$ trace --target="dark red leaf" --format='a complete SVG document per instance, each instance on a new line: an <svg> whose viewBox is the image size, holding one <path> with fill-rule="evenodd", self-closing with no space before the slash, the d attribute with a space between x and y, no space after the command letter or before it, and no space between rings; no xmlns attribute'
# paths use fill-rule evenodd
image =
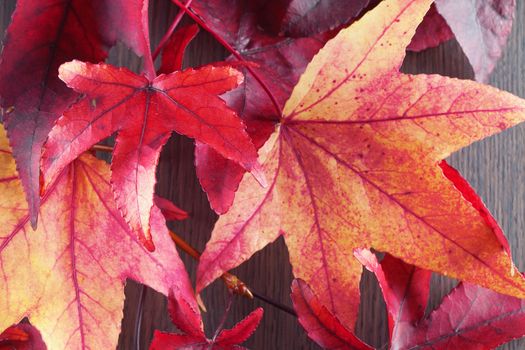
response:
<svg viewBox="0 0 525 350"><path fill-rule="evenodd" d="M417 29L415 34L411 42L407 48L407 50L418 52L430 48L435 47L444 42L452 39L454 35L444 18L440 15L436 9L435 4L432 4L430 9Z"/></svg>
<svg viewBox="0 0 525 350"><path fill-rule="evenodd" d="M231 329L226 329L221 331L215 342L217 345L225 347L229 346L233 346L242 343L248 339L255 331L259 324L263 316L264 310L259 307L239 322Z"/></svg>
<svg viewBox="0 0 525 350"><path fill-rule="evenodd" d="M180 293L178 289L174 289L170 291L168 302L168 311L173 324L188 336L195 338L205 339L202 320L195 298L185 298L183 293Z"/></svg>
<svg viewBox="0 0 525 350"><path fill-rule="evenodd" d="M174 204L169 200L154 194L154 202L156 206L160 209L163 215L167 221L175 221L184 220L188 218L189 216L187 212L181 209Z"/></svg>
<svg viewBox="0 0 525 350"><path fill-rule="evenodd" d="M355 250L355 255L364 266L376 275L382 291L389 315L389 326L391 342L397 342L398 337L402 337L409 328L423 317L429 297L431 272L405 263L403 261L386 254L383 260L379 263L375 255L368 250L363 249Z"/></svg>
<svg viewBox="0 0 525 350"><path fill-rule="evenodd" d="M421 321L428 300L430 272L405 263L387 254L379 265L374 254L367 250L356 251L356 257L370 270L374 272L380 284L388 308L391 324L391 349L430 349L434 350L445 349L490 349L514 339L525 335L525 303L520 299L504 295L467 283L462 283L447 296L439 307L426 319Z"/></svg>
<svg viewBox="0 0 525 350"><path fill-rule="evenodd" d="M172 334L156 331L149 350L183 349L202 350L239 350L243 348L238 345L243 342L251 336L257 327L263 315L263 308L258 308L237 324L230 330L224 330L220 331L216 339L212 340L205 337L201 316L195 298L191 298L175 289L170 292L169 298L168 309L171 318L174 324L183 334Z"/></svg>
<svg viewBox="0 0 525 350"><path fill-rule="evenodd" d="M19 0L11 22L6 34L0 67L0 93L3 108L14 106L14 111L5 117L5 123L14 155L30 208L32 226L36 227L37 214L40 202L39 193L39 165L41 148L54 122L67 106L77 98L77 94L68 88L58 77L58 67L63 63L75 58L97 62L105 59L110 42L98 32L98 6L101 1L82 0L72 1L41 0L43 1Z"/></svg>
<svg viewBox="0 0 525 350"><path fill-rule="evenodd" d="M241 120L218 96L238 85L242 80L241 74L230 67L218 67L208 66L195 70L191 69L160 76L151 81L126 69L104 64L95 65L76 61L61 65L60 76L67 84L78 92L85 94L85 98L67 110L50 133L43 156L42 169L46 184L50 183L64 167L94 144L116 132L117 136L112 163L112 185L118 205L127 221L149 249L153 249L150 231L150 213L153 203L153 191L155 183L155 170L161 149L173 131L192 137L213 147L225 157L236 161L255 173L257 169L257 154Z"/></svg>
<svg viewBox="0 0 525 350"><path fill-rule="evenodd" d="M156 330L151 344L149 350L178 350L182 349L189 350L210 350L210 346L207 339L203 338L184 335L161 332Z"/></svg>
<svg viewBox="0 0 525 350"><path fill-rule="evenodd" d="M310 288L302 279L297 279L292 282L292 290L291 297L300 323L307 332L309 337L325 349L369 350L373 349L355 336L352 332L345 328L336 317L331 314L319 301Z"/></svg>
<svg viewBox="0 0 525 350"><path fill-rule="evenodd" d="M428 319L410 330L406 329L403 335L397 338L397 342L392 344L392 349L429 349L433 350L450 349L477 350L492 349L511 340L525 335L525 300L503 295L468 283L462 283L445 298L439 308L432 312Z"/></svg>
<svg viewBox="0 0 525 350"><path fill-rule="evenodd" d="M35 327L28 323L20 323L7 328L4 332L0 334L0 350L46 350L47 348L43 340L39 331Z"/></svg>
<svg viewBox="0 0 525 350"><path fill-rule="evenodd" d="M177 70L181 70L185 51L190 42L195 38L199 31L198 25L195 24L183 27L174 32L167 43L162 52L161 66L158 72L160 74L168 74Z"/></svg>
<svg viewBox="0 0 525 350"><path fill-rule="evenodd" d="M331 30L350 22L360 15L363 10L369 5L370 0L354 0L350 1L346 0L280 0L288 3L281 25L281 33L288 36L305 37Z"/></svg>

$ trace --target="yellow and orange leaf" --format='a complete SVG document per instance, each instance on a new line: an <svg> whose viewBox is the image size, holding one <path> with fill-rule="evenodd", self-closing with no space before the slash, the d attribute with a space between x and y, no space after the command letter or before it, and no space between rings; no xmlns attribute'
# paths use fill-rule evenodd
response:
<svg viewBox="0 0 525 350"><path fill-rule="evenodd" d="M30 227L30 219L21 184L16 173L14 160L8 144L4 129L0 127L0 229L0 329L4 329L26 317L38 328L49 349L114 349L117 344L123 314L124 282L128 278L144 283L165 294L174 286L185 293L192 293L188 277L167 232L164 219L155 206L153 225L163 234L155 237L159 248L153 253L148 253L122 218L114 202L109 180L110 173L108 164L85 154L65 169L42 198L39 228L34 233Z"/></svg>
<svg viewBox="0 0 525 350"><path fill-rule="evenodd" d="M307 68L286 104L280 126L263 150L263 167L270 186L260 189L251 177L243 177L233 208L219 219L200 262L196 289L201 290L224 272L238 265L282 234L287 244L295 277L306 280L324 305L351 329L355 321L358 308L361 265L352 255L355 248L372 248L389 253L411 264L484 286L509 295L525 297L525 281L512 262L507 242L501 230L476 194L455 170L442 161L454 151L525 120L525 101L508 93L478 83L431 75L407 75L399 72L406 48L432 0L386 0L347 29L343 30L317 54Z"/></svg>

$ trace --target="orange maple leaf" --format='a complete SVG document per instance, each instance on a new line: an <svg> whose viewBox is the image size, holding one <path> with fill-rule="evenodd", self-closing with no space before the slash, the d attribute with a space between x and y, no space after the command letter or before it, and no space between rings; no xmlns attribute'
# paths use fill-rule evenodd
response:
<svg viewBox="0 0 525 350"><path fill-rule="evenodd" d="M361 265L353 256L354 249L360 247L387 252L411 264L484 286L509 295L525 297L525 280L513 265L505 236L478 197L457 172L442 161L454 151L525 120L525 101L508 93L470 81L463 81L435 75L407 75L399 72L407 46L432 0L387 0L347 29L343 30L317 54L307 68L286 104L280 126L263 150L263 167L270 185L263 190L249 177L244 177L231 210L219 219L199 264L197 290L201 290L224 272L240 264L282 234L286 241L294 274L308 283L324 305L342 321L352 327L358 311Z"/></svg>
<svg viewBox="0 0 525 350"><path fill-rule="evenodd" d="M116 349L123 314L124 284L126 277L144 283L165 294L172 287L176 286L185 293L193 293L183 265L167 232L164 219L158 209L154 206L152 223L162 235L154 236L159 245L155 253L149 253L137 239L137 235L129 230L114 202L109 180L110 173L108 164L85 154L62 172L43 197L39 215L41 219L38 230L33 232L29 224L30 219L22 187L15 169L15 163L8 145L4 129L0 127L0 240L0 329L3 329L27 316L33 325L39 329L49 349Z"/></svg>

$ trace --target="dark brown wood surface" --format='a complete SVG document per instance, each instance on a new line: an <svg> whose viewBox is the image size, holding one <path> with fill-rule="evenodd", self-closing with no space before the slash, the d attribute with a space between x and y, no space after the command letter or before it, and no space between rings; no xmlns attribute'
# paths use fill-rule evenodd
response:
<svg viewBox="0 0 525 350"><path fill-rule="evenodd" d="M451 157L449 162L461 171L481 196L506 233L511 245L515 260L520 270L525 270L525 166L525 125L521 125L466 148ZM205 195L200 188L193 165L193 141L175 134L163 151L159 165L157 192L192 213L192 217L171 227L195 247L202 251L218 216L211 211ZM126 287L126 298L119 349L147 349L154 330L174 330L166 314L166 301L163 296L130 280ZM319 349L307 338L294 317L263 303L236 298L229 319L228 325L244 316L256 307L265 307L265 317L259 329L246 344L249 349ZM256 291L290 306L289 287L292 276L285 244L280 238L233 272ZM525 98L525 2L518 0L516 19L507 49L490 80L490 84ZM462 78L473 78L472 70L457 43L453 41L419 54L408 54L403 70L410 73L435 73ZM365 272L362 282L362 301L356 333L372 345L387 349L387 327L384 303L374 277ZM226 52L207 33L201 33L189 50L185 63L193 66L207 63L226 57ZM209 311L204 316L207 331L212 332L221 320L228 294L220 281L203 292L203 299ZM156 45L177 12L168 0L152 0L150 9L152 45ZM111 51L110 62L138 71L141 62L124 47L119 46ZM430 308L434 308L453 285L453 281L437 276L433 280ZM0 28L5 31L16 3L16 0L4 0L0 5ZM517 340L501 349L525 349L525 341ZM197 264L181 252L188 269L193 276Z"/></svg>

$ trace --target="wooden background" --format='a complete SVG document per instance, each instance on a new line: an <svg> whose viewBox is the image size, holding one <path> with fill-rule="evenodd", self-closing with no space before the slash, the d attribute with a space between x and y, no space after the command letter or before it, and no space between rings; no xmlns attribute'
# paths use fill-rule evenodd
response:
<svg viewBox="0 0 525 350"><path fill-rule="evenodd" d="M525 222L525 124L475 144L457 153L449 159L450 163L461 171L481 196L506 233L511 245L514 258L521 271L525 270L524 238ZM171 227L195 247L202 251L218 216L211 211L205 195L200 188L193 165L193 141L175 134L162 153L158 174L158 193L172 200L182 208L192 213L192 217ZM130 280L126 287L126 300L118 349L147 349L154 330L174 330L166 314L166 301L163 296ZM251 349L319 349L307 337L293 317L266 304L237 297L234 302L228 325L244 316L256 307L265 307L265 316L259 329L245 345ZM233 272L255 290L290 306L289 287L292 276L284 241L280 238ZM518 0L516 18L506 52L491 77L490 84L525 98L525 1ZM468 79L473 77L472 70L455 40L420 54L408 54L403 69L407 73L434 73ZM386 349L388 340L385 307L375 279L371 274L365 273L362 282L362 303L356 328L357 334L371 345ZM200 65L224 58L227 53L208 35L202 32L188 50L185 65ZM209 311L204 316L207 332L211 335L221 319L226 302L227 291L220 281L203 292L203 298ZM156 45L178 10L167 0L152 0L150 4L152 45ZM113 64L126 66L137 72L141 62L123 46L112 50L109 61ZM434 308L455 283L435 275L429 309ZM0 27L3 32L9 23L11 14L16 4L16 0L3 0L0 6ZM180 253L192 276L197 265L186 254ZM518 340L506 345L502 349L525 349L525 340Z"/></svg>

